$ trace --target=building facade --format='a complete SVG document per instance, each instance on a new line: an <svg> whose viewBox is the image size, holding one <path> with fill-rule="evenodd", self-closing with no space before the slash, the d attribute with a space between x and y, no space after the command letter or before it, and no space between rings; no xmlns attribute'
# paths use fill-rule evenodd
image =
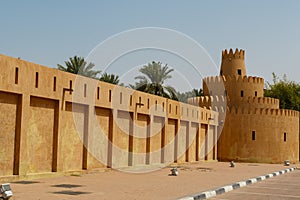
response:
<svg viewBox="0 0 300 200"><path fill-rule="evenodd" d="M5 181L44 176L54 176L66 173L81 172L85 170L109 167L119 169L135 166L166 165L173 163L190 162L201 160L217 160L217 146L218 112L205 108L183 103L137 91L127 88L68 73L11 57L0 55L0 64L1 68L0 79L0 135L1 141L0 158L0 180Z"/></svg>
<svg viewBox="0 0 300 200"><path fill-rule="evenodd" d="M282 163L287 159L295 163L299 161L299 115L298 111L279 109L279 100L274 98L264 97L264 78L247 76L245 61L245 51L236 49L235 52L231 48L229 51L225 50L222 53L222 59L220 72L219 76L203 78L203 87L204 97L195 98L189 99L189 103L194 105L210 107L219 112L223 128L219 134L218 147L218 161L227 161L231 160L247 162Z"/></svg>

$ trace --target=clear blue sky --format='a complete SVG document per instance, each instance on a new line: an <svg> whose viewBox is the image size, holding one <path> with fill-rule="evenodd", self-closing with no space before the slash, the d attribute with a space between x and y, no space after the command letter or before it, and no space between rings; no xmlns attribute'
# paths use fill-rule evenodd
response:
<svg viewBox="0 0 300 200"><path fill-rule="evenodd" d="M17 57L51 67L56 67L56 63L61 63L74 55L87 56L95 46L110 36L129 29L144 27L160 27L173 29L181 32L193 38L205 48L219 67L222 48L241 48L246 50L247 75L260 76L268 80L272 79L271 73L274 72L279 75L287 74L288 79L299 82L300 62L300 1L226 1L179 1L169 0L161 1L157 0L145 1L141 0L131 1L64 0L43 1L37 0L13 1L2 1L0 5L0 54Z"/></svg>

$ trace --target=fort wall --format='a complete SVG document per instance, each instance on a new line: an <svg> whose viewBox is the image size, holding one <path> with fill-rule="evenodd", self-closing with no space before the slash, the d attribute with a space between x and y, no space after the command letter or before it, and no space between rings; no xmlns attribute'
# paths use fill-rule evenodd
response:
<svg viewBox="0 0 300 200"><path fill-rule="evenodd" d="M239 101L240 97L262 97L265 95L263 94L264 88L264 82L263 78L257 77L247 76L225 75L227 76L222 75L224 76L207 77L203 79L203 92L205 96L213 96L217 95L217 96L221 95L230 97L231 101Z"/></svg>
<svg viewBox="0 0 300 200"><path fill-rule="evenodd" d="M264 82L263 78L257 77L246 76L246 72L244 50L237 50L234 53L231 48L229 52L226 50L222 52L222 59L220 76L207 77L203 79L203 97L198 97L190 98L187 102L193 105L203 106L219 112L219 120L226 123L220 123L219 131L220 137L218 144L218 160L225 161L234 160L248 162L281 163L285 160L289 160L292 162L299 162L299 112L290 110L279 109L279 100L274 98L264 97Z"/></svg>
<svg viewBox="0 0 300 200"><path fill-rule="evenodd" d="M109 167L120 168L137 165L166 164L176 162L188 162L200 160L217 160L217 148L212 148L217 141L218 112L197 106L186 104L126 88L110 84L49 68L36 64L2 55L0 55L0 65L2 70L0 74L0 93L1 123L0 136L4 141L0 155L6 159L1 159L0 180L12 180L40 176L49 176L63 173Z"/></svg>
<svg viewBox="0 0 300 200"><path fill-rule="evenodd" d="M299 160L299 112L291 110L255 108L246 109L239 107L235 108L227 109L226 119L221 137L220 138L218 148L218 159L225 161L233 160L247 162L281 163L287 159L296 164Z"/></svg>

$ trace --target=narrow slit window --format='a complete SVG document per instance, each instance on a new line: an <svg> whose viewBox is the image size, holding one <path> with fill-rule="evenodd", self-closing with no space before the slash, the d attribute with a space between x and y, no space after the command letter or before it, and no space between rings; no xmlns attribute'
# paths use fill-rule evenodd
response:
<svg viewBox="0 0 300 200"><path fill-rule="evenodd" d="M157 110L157 99L155 102L155 110Z"/></svg>
<svg viewBox="0 0 300 200"><path fill-rule="evenodd" d="M149 109L150 105L150 101L148 97L147 102L147 109Z"/></svg>
<svg viewBox="0 0 300 200"><path fill-rule="evenodd" d="M241 97L245 96L244 95L244 91L242 89L241 91Z"/></svg>
<svg viewBox="0 0 300 200"><path fill-rule="evenodd" d="M69 91L70 89L69 93L72 94L72 80L70 80L69 85Z"/></svg>
<svg viewBox="0 0 300 200"><path fill-rule="evenodd" d="M257 91L255 91L255 97L257 97Z"/></svg>
<svg viewBox="0 0 300 200"><path fill-rule="evenodd" d="M169 104L169 113L171 113L171 104Z"/></svg>
<svg viewBox="0 0 300 200"><path fill-rule="evenodd" d="M18 84L18 79L19 75L18 77L19 72L19 68L17 66L15 69L15 84Z"/></svg>
<svg viewBox="0 0 300 200"><path fill-rule="evenodd" d="M132 106L132 95L130 95L130 106Z"/></svg>
<svg viewBox="0 0 300 200"><path fill-rule="evenodd" d="M97 87L97 98L99 101L100 93L100 87Z"/></svg>
<svg viewBox="0 0 300 200"><path fill-rule="evenodd" d="M284 133L284 142L288 141L287 140L287 135L285 131Z"/></svg>
<svg viewBox="0 0 300 200"><path fill-rule="evenodd" d="M178 106L176 106L176 112L175 110L177 116L178 112Z"/></svg>
<svg viewBox="0 0 300 200"><path fill-rule="evenodd" d="M122 92L120 92L120 104L122 104Z"/></svg>
<svg viewBox="0 0 300 200"><path fill-rule="evenodd" d="M109 90L109 102L111 102L111 90Z"/></svg>
<svg viewBox="0 0 300 200"><path fill-rule="evenodd" d="M38 88L38 84L39 74L40 73L36 72L35 83L35 87Z"/></svg>
<svg viewBox="0 0 300 200"><path fill-rule="evenodd" d="M53 82L53 91L56 91L56 77L54 75Z"/></svg>
<svg viewBox="0 0 300 200"><path fill-rule="evenodd" d="M87 84L84 84L84 97L86 97L87 91Z"/></svg>
<svg viewBox="0 0 300 200"><path fill-rule="evenodd" d="M256 140L256 135L255 131L252 131L252 139L253 141Z"/></svg>
<svg viewBox="0 0 300 200"><path fill-rule="evenodd" d="M164 101L162 104L162 111L164 111Z"/></svg>

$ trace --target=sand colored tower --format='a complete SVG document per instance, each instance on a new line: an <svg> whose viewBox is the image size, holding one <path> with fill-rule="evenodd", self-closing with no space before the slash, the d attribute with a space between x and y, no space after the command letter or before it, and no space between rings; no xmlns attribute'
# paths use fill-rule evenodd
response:
<svg viewBox="0 0 300 200"><path fill-rule="evenodd" d="M222 60L221 64L220 75L237 75L244 76L246 75L246 71L245 60L244 61L245 55L245 51L236 49L234 53L232 49L230 49L229 52L227 50L223 50L222 53Z"/></svg>
<svg viewBox="0 0 300 200"><path fill-rule="evenodd" d="M209 107L219 112L219 119L224 121L219 126L218 155L218 160L223 161L227 161L231 160L247 162L282 163L285 159L295 163L299 161L299 111L279 109L279 100L274 98L264 97L264 79L259 77L249 76L246 74L245 51L236 49L235 51L231 50L222 50L222 58L219 76L205 77L203 80L203 90L204 96L189 99L189 103L203 107Z"/></svg>

